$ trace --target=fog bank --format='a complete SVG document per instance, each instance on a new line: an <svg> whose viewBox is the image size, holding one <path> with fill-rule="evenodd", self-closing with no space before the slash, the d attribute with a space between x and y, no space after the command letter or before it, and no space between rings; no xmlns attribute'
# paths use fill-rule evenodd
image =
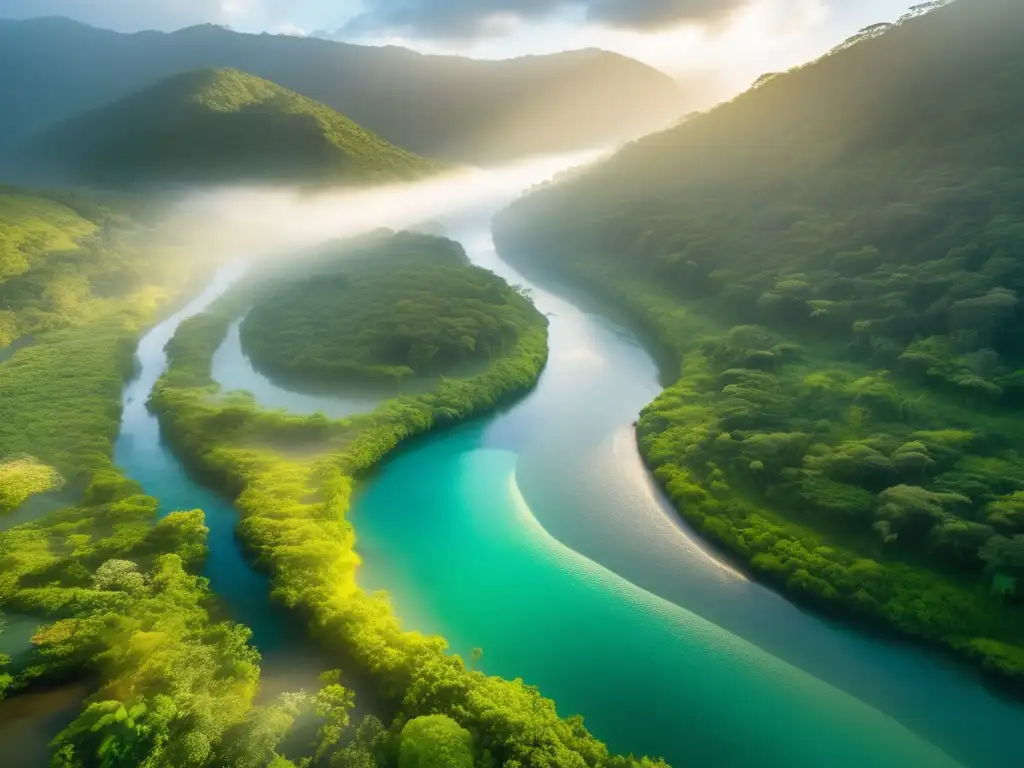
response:
<svg viewBox="0 0 1024 768"><path fill-rule="evenodd" d="M578 153L543 157L503 166L462 170L418 182L359 189L307 190L294 187L252 186L209 189L194 191L174 206L163 226L167 235L209 261L287 258L288 253L306 249L331 239L354 236L384 227L400 230L454 215L488 217L536 184L544 183L562 171L594 161L603 153L589 151Z"/></svg>

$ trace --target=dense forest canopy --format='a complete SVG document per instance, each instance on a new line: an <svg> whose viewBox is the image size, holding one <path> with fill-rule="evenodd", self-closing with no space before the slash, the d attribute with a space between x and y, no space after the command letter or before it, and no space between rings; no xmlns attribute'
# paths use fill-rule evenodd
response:
<svg viewBox="0 0 1024 768"><path fill-rule="evenodd" d="M434 170L434 164L390 144L332 109L270 82L238 70L195 70L169 78L115 103L71 119L33 139L26 154L28 168L80 183L103 185L236 180L241 179L318 180L336 182L358 182L412 179Z"/></svg>
<svg viewBox="0 0 1024 768"><path fill-rule="evenodd" d="M0 462L32 456L70 482L87 481L90 472L109 464L109 444L117 430L121 385L132 368L132 347L137 330L170 295L181 287L195 264L176 248L152 242L151 232L120 210L82 193L0 188Z"/></svg>
<svg viewBox="0 0 1024 768"><path fill-rule="evenodd" d="M127 35L89 27L66 19L48 18L19 22L0 19L0 101L5 107L4 120L0 122L0 147L10 147L53 124L117 100L175 74L198 68L234 68L252 73L336 109L395 144L424 155L458 161L492 162L541 153L552 153L623 140L668 123L681 112L685 95L670 77L639 62L605 51L587 50L499 61L481 61L460 57L423 55L403 48L352 45L309 37L243 34L215 26L194 27L169 34L150 32Z"/></svg>
<svg viewBox="0 0 1024 768"><path fill-rule="evenodd" d="M334 260L322 252L317 258L317 268L312 275L279 282L262 294L242 323L242 347L257 367L267 373L318 380L399 380L411 376L423 377L464 374L513 348L524 330L543 321L528 299L492 273L470 265L460 245L444 238L410 233L379 236L369 243L354 247L342 243Z"/></svg>
<svg viewBox="0 0 1024 768"><path fill-rule="evenodd" d="M170 249L150 242L149 234L120 210L78 193L4 188L0 193L4 346L14 338L20 344L0 361L0 531L0 610L36 625L31 644L0 660L0 699L26 691L43 691L71 680L89 680L93 693L53 747L53 766L188 764L251 708L258 678L258 655L248 643L248 629L211 617L212 597L205 581L196 575L206 549L206 530L201 511L175 512L156 522L158 503L113 467L113 442L118 428L123 382L132 372L132 353L138 332L191 276L189 260ZM66 483L68 487L27 522L11 528L5 515ZM5 759L20 760L5 742Z"/></svg>
<svg viewBox="0 0 1024 768"><path fill-rule="evenodd" d="M643 413L638 429L642 451L684 514L793 594L827 609L877 620L981 657L986 665L1024 680L1024 517L1017 511L1024 491L1022 396L1024 392L1024 212L1024 105L1019 86L1024 73L1024 5L1007 0L961 0L860 39L811 65L766 80L728 104L627 147L610 160L530 195L499 218L497 230L505 252L535 269L567 271L627 303L682 359L682 378Z"/></svg>
<svg viewBox="0 0 1024 768"><path fill-rule="evenodd" d="M175 265L160 256L160 246L139 252L137 239L146 238L147 231L121 209L84 194L65 190L27 190L0 185L0 349L33 334L95 319L120 307L123 299L144 286L157 286L175 272ZM165 257L172 253L170 248L163 247ZM151 300L139 295L142 303Z"/></svg>

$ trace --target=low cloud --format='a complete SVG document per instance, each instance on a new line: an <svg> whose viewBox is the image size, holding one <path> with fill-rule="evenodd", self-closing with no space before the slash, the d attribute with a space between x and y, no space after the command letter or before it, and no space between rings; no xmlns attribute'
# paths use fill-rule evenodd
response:
<svg viewBox="0 0 1024 768"><path fill-rule="evenodd" d="M344 32L359 34L397 34L438 38L466 38L486 36L502 26L495 22L513 20L522 21L537 20L562 12L581 12L587 21L609 27L641 31L652 31L671 28L687 23L706 24L718 21L740 8L750 4L751 0L370 0L365 10L346 25Z"/></svg>
<svg viewBox="0 0 1024 768"><path fill-rule="evenodd" d="M749 0L591 0L586 4L588 19L608 26L647 31L669 28L685 23L710 23L720 20L738 9L750 4Z"/></svg>

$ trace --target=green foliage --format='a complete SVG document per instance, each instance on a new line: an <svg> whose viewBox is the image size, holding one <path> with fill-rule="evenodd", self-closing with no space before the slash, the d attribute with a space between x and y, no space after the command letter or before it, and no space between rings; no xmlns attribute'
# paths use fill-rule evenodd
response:
<svg viewBox="0 0 1024 768"><path fill-rule="evenodd" d="M274 286L261 296L242 324L242 344L247 355L260 370L283 377L308 380L400 380L410 376L467 375L513 348L521 335L536 326L536 313L530 301L490 272L470 265L458 243L425 235L402 233L377 239L356 252L344 248L336 262L322 262L316 274Z"/></svg>
<svg viewBox="0 0 1024 768"><path fill-rule="evenodd" d="M398 729L423 716L444 715L470 734L482 765L541 765L606 768L657 764L614 757L574 719L560 719L553 703L519 680L508 681L471 670L461 658L447 654L444 639L403 631L384 594L367 595L357 587L355 575L359 562L352 526L345 520L355 480L411 437L491 410L534 385L546 361L546 321L536 310L529 309L529 320L516 339L482 371L462 380L443 379L431 392L384 402L374 413L339 421L263 411L244 395L221 394L210 378L211 357L236 314L239 302L229 295L208 312L183 323L168 350L171 365L150 400L166 435L182 458L209 482L231 494L243 518L237 531L258 564L272 574L275 598L309 617L311 634L327 648L341 654L372 680L381 710L394 713ZM366 768L397 765L400 739L376 721L363 721L354 734L348 721L352 697L330 678L314 702L321 722L317 754L332 765ZM426 759L431 750L421 753L417 736L406 749L412 759Z"/></svg>
<svg viewBox="0 0 1024 768"><path fill-rule="evenodd" d="M209 764L216 742L250 710L258 676L258 653L247 644L249 631L236 625L211 623L203 604L208 598L204 582L183 570L180 557L170 554L156 559L148 585L136 585L127 593L120 584L115 590L119 596L103 609L56 625L36 638L46 654L82 653L78 646L91 639L97 646L91 661L99 663L107 681L77 718L55 741L54 766L199 766Z"/></svg>
<svg viewBox="0 0 1024 768"><path fill-rule="evenodd" d="M133 95L58 125L33 141L33 156L58 172L70 174L74 182L104 184L212 181L251 178L363 182L417 178L437 168L433 163L394 146L326 106L260 78L232 69L203 69L176 75Z"/></svg>
<svg viewBox="0 0 1024 768"><path fill-rule="evenodd" d="M248 644L249 630L229 623L213 623L208 613L210 595L205 581L189 573L205 552L206 530L201 512L175 513L155 522L157 500L140 495L135 484L121 479L116 488L108 478L102 500L60 510L41 520L0 534L0 601L4 607L54 620L35 634L33 660L13 678L16 689L89 673L101 681L78 717L55 741L55 766L198 765L227 730L246 715L256 691L258 654Z"/></svg>
<svg viewBox="0 0 1024 768"><path fill-rule="evenodd" d="M473 768L472 735L450 718L444 715L431 715L414 718L407 723L401 733L399 768Z"/></svg>
<svg viewBox="0 0 1024 768"><path fill-rule="evenodd" d="M152 314L156 306L167 298L166 290L180 279L181 254L171 248L152 244L152 234L121 214L84 195L54 191L29 191L0 185L0 360L5 347L19 338L120 315L124 322L134 325Z"/></svg>
<svg viewBox="0 0 1024 768"><path fill-rule="evenodd" d="M124 379L131 373L134 340L139 330L188 276L189 264L173 249L142 242L148 234L83 196L63 195L33 196L0 187L0 227L50 232L37 245L15 244L28 268L0 281L0 345L20 339L28 342L0 364L0 457L28 455L55 469L71 483L108 464L120 417L120 392ZM96 225L51 198L57 198L95 217L105 228L98 234Z"/></svg>
<svg viewBox="0 0 1024 768"><path fill-rule="evenodd" d="M78 241L96 230L96 224L81 217L72 210L51 200L17 193L12 190L8 193L0 194L0 283L29 271L44 254L56 251L74 251L78 249ZM0 344L5 342L0 336Z"/></svg>
<svg viewBox="0 0 1024 768"><path fill-rule="evenodd" d="M338 746L344 733L350 725L350 713L354 705L354 695L339 684L340 674L337 670L320 676L325 684L314 697L314 710L323 722L317 734L318 745L316 755L319 760Z"/></svg>
<svg viewBox="0 0 1024 768"><path fill-rule="evenodd" d="M1024 683L1024 608L1016 595L1024 465L1022 290L1024 173L1018 160L1024 147L1024 116L1016 84L1024 74L1024 14L1009 0L963 0L862 36L809 66L768 79L730 103L626 147L612 159L528 195L496 219L496 237L503 254L527 268L582 282L623 305L680 361L680 378L644 411L637 426L641 451L683 516L793 597L831 612L881 624L963 653L1008 679Z"/></svg>
<svg viewBox="0 0 1024 768"><path fill-rule="evenodd" d="M121 388L131 369L133 332L117 317L80 327L51 332L44 340L22 349L0 367L0 454L29 453L57 469L70 482L77 482L90 472L109 465L112 445L119 425Z"/></svg>
<svg viewBox="0 0 1024 768"><path fill-rule="evenodd" d="M0 463L0 513L8 512L16 508L30 496L59 487L63 482L61 476L53 468L30 457L25 457Z"/></svg>
<svg viewBox="0 0 1024 768"><path fill-rule="evenodd" d="M294 765L277 753L281 743L308 709L309 697L303 693L286 693L281 695L272 703L250 709L244 720L227 730L222 738L213 758L206 762L211 765L228 766L235 768L263 768L268 765L283 768Z"/></svg>
<svg viewBox="0 0 1024 768"><path fill-rule="evenodd" d="M0 220L26 229L53 230L32 247L17 241L25 267L0 282L0 298L15 335L31 331L35 338L0 363L0 455L24 457L0 464L0 507L6 510L68 477L81 501L0 534L0 607L39 619L30 654L0 680L4 693L85 677L95 685L81 712L54 742L53 764L64 767L206 765L213 746L251 707L258 676L258 655L248 644L248 629L212 620L207 582L192 573L206 553L206 529L201 512L176 512L156 521L158 503L112 466L112 451L119 421L122 384L131 371L131 354L137 333L187 277L187 265L160 262L172 252L155 248L137 249L131 223L79 194L46 193L46 199L1 191ZM64 202L103 223L102 235L93 234L96 227L50 200ZM69 279L77 286L71 299L65 294Z"/></svg>

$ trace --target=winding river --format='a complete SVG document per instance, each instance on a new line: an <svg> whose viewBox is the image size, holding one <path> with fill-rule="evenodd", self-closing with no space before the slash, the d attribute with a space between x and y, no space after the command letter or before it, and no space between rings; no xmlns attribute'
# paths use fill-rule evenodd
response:
<svg viewBox="0 0 1024 768"><path fill-rule="evenodd" d="M592 730L615 750L663 755L679 768L686 766L853 766L1010 768L1019 765L1024 709L988 693L974 677L919 649L877 640L811 616L746 578L699 544L663 500L638 458L630 424L660 389L657 367L638 339L603 308L528 283L494 253L484 214L450 221L449 235L463 242L475 262L533 290L537 305L551 320L551 360L535 392L499 415L419 440L388 461L361 488L351 514L363 556L362 587L388 590L406 627L443 634L460 654L481 647L486 672L524 679L558 702L561 713L581 712ZM207 575L235 618L253 627L255 641L271 662L301 655L302 631L269 601L267 579L249 568L232 534L236 516L230 504L190 480L160 438L158 425L143 404L166 364L163 348L182 320L206 307L238 277L238 268L228 268L197 299L141 339L138 376L127 388L116 461L168 510L203 508L211 531ZM249 388L263 405L339 416L370 408L374 399L291 392L254 372L240 350L236 325L215 357L214 375L226 388Z"/></svg>

